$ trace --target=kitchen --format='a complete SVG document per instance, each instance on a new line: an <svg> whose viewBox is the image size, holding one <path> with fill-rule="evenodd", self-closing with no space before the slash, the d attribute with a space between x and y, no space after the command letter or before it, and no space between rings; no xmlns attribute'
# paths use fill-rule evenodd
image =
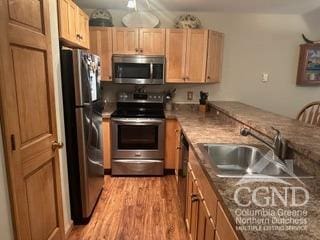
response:
<svg viewBox="0 0 320 240"><path fill-rule="evenodd" d="M312 105L302 112L300 121L295 120L299 112L310 103L319 101L319 90L317 70L301 81L297 79L300 73L299 47L301 43L300 60L305 46L318 50L318 42L305 44L302 34L313 40L318 39L319 3L315 0L288 2L273 1L265 3L252 0L241 3L220 1L137 1L137 12L132 1L12 1L3 0L0 5L1 51L1 123L2 131L0 176L2 220L0 226L0 239L188 239L306 239L318 239L319 187L319 125L319 108ZM177 19L183 15L197 17L191 24L201 24L201 28L176 28ZM90 26L96 9L107 9L110 14L96 12L96 16L102 13L108 25L112 16L112 26ZM149 18L146 28L124 27L124 24L137 24L133 17L143 10ZM75 48L86 49L95 55L69 50ZM83 177L87 167L97 175ZM82 79L91 79L89 86L83 86ZM76 218L77 206L85 208L78 211L80 219ZM154 21L159 21L156 28L149 27ZM80 159L87 159L93 163L88 165ZM89 103L98 103L88 106L85 100L89 96ZM297 214L293 218L285 219L289 214ZM102 79L99 85L99 70ZM84 139L90 135L90 142Z"/></svg>

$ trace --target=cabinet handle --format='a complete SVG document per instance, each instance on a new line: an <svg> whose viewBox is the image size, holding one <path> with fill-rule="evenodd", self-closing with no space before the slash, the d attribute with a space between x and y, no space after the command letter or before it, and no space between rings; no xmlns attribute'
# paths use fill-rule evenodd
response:
<svg viewBox="0 0 320 240"><path fill-rule="evenodd" d="M181 146L176 147L177 150L180 150L181 148Z"/></svg>
<svg viewBox="0 0 320 240"><path fill-rule="evenodd" d="M139 52L139 49L137 48L134 49L136 50L134 51Z"/></svg>
<svg viewBox="0 0 320 240"><path fill-rule="evenodd" d="M113 77L109 76L108 75L109 79L113 79L111 78Z"/></svg>
<svg viewBox="0 0 320 240"><path fill-rule="evenodd" d="M207 79L210 79L210 76L207 76Z"/></svg>
<svg viewBox="0 0 320 240"><path fill-rule="evenodd" d="M80 39L80 34L78 34L76 35L77 39Z"/></svg>
<svg viewBox="0 0 320 240"><path fill-rule="evenodd" d="M140 53L143 53L143 49L140 49Z"/></svg>
<svg viewBox="0 0 320 240"><path fill-rule="evenodd" d="M191 200L192 202L196 202L199 201L198 195L196 194L192 194L191 196Z"/></svg>

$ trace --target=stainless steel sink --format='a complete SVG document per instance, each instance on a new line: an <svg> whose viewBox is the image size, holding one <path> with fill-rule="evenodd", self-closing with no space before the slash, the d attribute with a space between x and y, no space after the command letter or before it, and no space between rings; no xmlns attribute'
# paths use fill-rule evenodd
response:
<svg viewBox="0 0 320 240"><path fill-rule="evenodd" d="M229 177L258 176L263 177L263 176L286 177L294 177L294 174L308 176L300 169L293 169L293 165L289 166L285 164L270 152L268 153L254 146L233 144L198 144L200 149L205 157L216 171L218 177Z"/></svg>

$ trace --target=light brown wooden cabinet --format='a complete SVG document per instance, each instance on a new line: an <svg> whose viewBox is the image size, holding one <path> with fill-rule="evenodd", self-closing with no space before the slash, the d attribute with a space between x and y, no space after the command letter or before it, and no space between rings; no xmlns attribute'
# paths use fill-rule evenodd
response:
<svg viewBox="0 0 320 240"><path fill-rule="evenodd" d="M95 54L99 55L101 60L101 80L104 81L112 81L112 28L100 27L90 27L90 51Z"/></svg>
<svg viewBox="0 0 320 240"><path fill-rule="evenodd" d="M192 150L189 153L189 159L187 179L186 208L186 223L190 239L193 240L238 240L237 235L217 198L200 165L197 161Z"/></svg>
<svg viewBox="0 0 320 240"><path fill-rule="evenodd" d="M138 29L139 28L134 28L115 27L113 30L113 54L130 54L153 55L164 55L165 49L165 29L148 29L144 28Z"/></svg>
<svg viewBox="0 0 320 240"><path fill-rule="evenodd" d="M102 127L103 129L103 151L104 165L104 169L111 169L111 142L110 125L110 119L103 119Z"/></svg>
<svg viewBox="0 0 320 240"><path fill-rule="evenodd" d="M166 126L165 147L165 169L170 169L175 170L176 168L178 159L180 155L180 128L179 124L176 119L167 119L166 122Z"/></svg>
<svg viewBox="0 0 320 240"><path fill-rule="evenodd" d="M207 55L208 39L208 30L204 29L167 29L166 38L166 49L167 69L166 82L171 83L200 83L205 82L206 68Z"/></svg>
<svg viewBox="0 0 320 240"><path fill-rule="evenodd" d="M216 83L221 81L222 69L223 55L224 35L225 34L210 30L209 29L208 48L207 64L206 77L206 82Z"/></svg>
<svg viewBox="0 0 320 240"><path fill-rule="evenodd" d="M79 8L73 1L69 0L58 0L59 30L59 36L61 41L66 45L72 47L78 47L82 48L89 49L89 18L86 13Z"/></svg>

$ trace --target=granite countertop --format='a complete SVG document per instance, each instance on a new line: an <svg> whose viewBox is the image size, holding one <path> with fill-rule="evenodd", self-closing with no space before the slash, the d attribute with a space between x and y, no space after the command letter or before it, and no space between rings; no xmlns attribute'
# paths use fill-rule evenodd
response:
<svg viewBox="0 0 320 240"><path fill-rule="evenodd" d="M250 144L259 144L252 138L244 137L239 134L241 125L222 114L210 113L199 113L196 106L178 106L178 110L166 112L166 118L177 118L185 135L189 142L200 164L208 178L222 205L234 226L240 227L236 223L240 216L244 219L247 219L245 215L240 215L238 211L250 211L261 210L261 208L253 205L243 208L236 204L234 197L235 192L239 187L239 179L229 178L218 178L215 171L203 156L197 144L200 143L227 143ZM256 181L240 184L243 187L249 187L253 189L260 187L276 187L282 194L286 186L303 187L309 191L309 202L304 206L298 208L286 207L280 204L280 200L277 197L275 203L278 206L267 207L264 209L278 211L297 209L306 211L307 215L300 218L307 221L307 230L282 231L272 229L267 231L238 229L239 237L248 240L271 240L269 239L286 240L305 239L311 240L320 239L319 217L320 215L320 181L319 176L311 179L303 179L303 183L295 179L285 179L286 183L262 182ZM252 109L248 113L248 120L245 115L241 115L241 121L249 125L249 123L257 127L261 125L268 127L268 117L261 118L262 112L256 113ZM233 113L233 117L237 118L237 111L232 111L233 109L243 110L241 109L249 110L247 106L239 103L215 103L222 111L228 111ZM286 130L285 137L289 136L290 132L289 129L285 129L287 118L279 118L279 123L285 125L278 128L282 131ZM238 198L240 202L247 202L250 195L243 191ZM260 202L265 199L265 193L258 192L257 198ZM300 191L295 197L300 200L304 198L304 193ZM281 217L270 217L269 220L282 218ZM296 226L304 226L300 221ZM293 120L291 127L297 124ZM267 226L267 223L257 225ZM222 109L224 104L227 110ZM294 220L295 221L301 216L297 216ZM276 114L272 120L275 121ZM288 194L289 198L293 195ZM265 132L270 134L270 131Z"/></svg>
<svg viewBox="0 0 320 240"><path fill-rule="evenodd" d="M300 153L320 163L320 127L313 126L308 124L304 124L296 120L256 108L239 102L216 101L210 103L215 108L240 121L249 126L258 130L262 133L270 137L274 136L275 133L272 131L271 126L273 126L280 130L283 137L287 139L290 146Z"/></svg>

